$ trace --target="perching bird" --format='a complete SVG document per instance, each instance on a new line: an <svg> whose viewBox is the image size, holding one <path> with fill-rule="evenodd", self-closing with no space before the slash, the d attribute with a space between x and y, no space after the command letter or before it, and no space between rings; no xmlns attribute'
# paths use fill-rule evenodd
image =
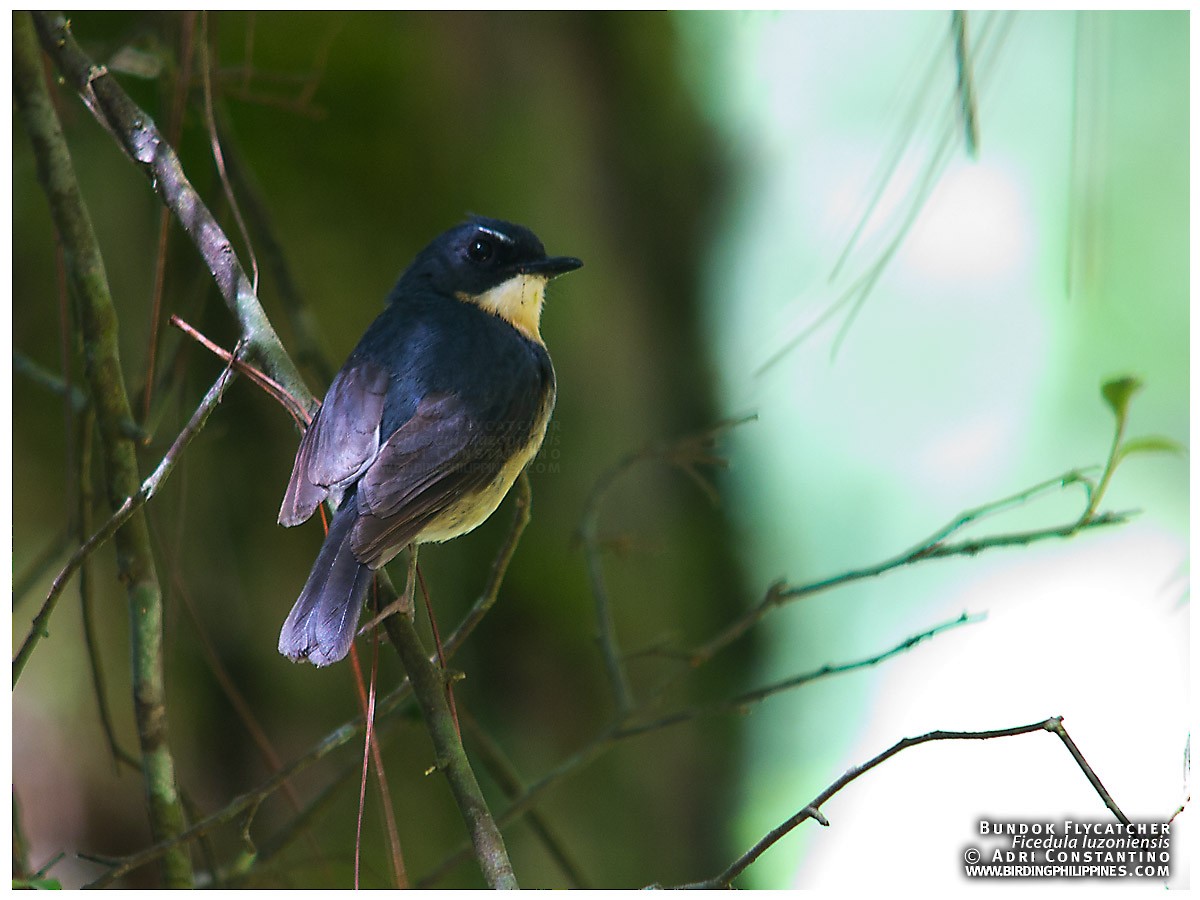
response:
<svg viewBox="0 0 1200 900"><path fill-rule="evenodd" d="M370 326L334 380L300 444L278 521L288 527L306 521L327 497L340 504L304 588L281 630L279 653L323 667L348 654L372 574L410 544L445 541L470 531L487 519L540 448L555 401L556 387L552 362L538 331L547 281L582 265L577 258L547 256L540 240L526 227L477 217L442 234L420 252L393 288L384 311Z"/></svg>

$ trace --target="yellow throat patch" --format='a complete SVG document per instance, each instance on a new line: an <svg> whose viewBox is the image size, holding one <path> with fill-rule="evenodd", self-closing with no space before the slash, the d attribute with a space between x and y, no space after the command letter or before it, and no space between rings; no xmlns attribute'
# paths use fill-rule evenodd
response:
<svg viewBox="0 0 1200 900"><path fill-rule="evenodd" d="M479 295L458 294L460 300L473 303L483 309L502 318L531 340L542 344L539 329L541 312L544 303L545 289L548 280L547 276L538 274L519 274Z"/></svg>

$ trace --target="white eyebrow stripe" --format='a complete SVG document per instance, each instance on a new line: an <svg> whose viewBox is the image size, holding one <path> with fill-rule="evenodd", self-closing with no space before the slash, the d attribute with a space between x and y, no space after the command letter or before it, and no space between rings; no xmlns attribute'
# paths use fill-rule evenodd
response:
<svg viewBox="0 0 1200 900"><path fill-rule="evenodd" d="M504 243L508 245L515 245L515 240L511 237L503 233L484 226L477 226L478 231L492 236Z"/></svg>

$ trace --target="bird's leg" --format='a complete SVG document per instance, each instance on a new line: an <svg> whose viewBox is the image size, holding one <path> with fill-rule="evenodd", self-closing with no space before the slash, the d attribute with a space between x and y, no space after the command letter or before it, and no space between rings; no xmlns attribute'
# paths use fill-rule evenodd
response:
<svg viewBox="0 0 1200 900"><path fill-rule="evenodd" d="M408 564L406 582L404 590L400 596L382 610L358 630L359 636L369 632L387 618L396 613L402 613L410 619L414 619L414 604L415 588L417 580L417 546L414 542L408 546Z"/></svg>
<svg viewBox="0 0 1200 900"><path fill-rule="evenodd" d="M399 609L411 619L415 617L415 606L414 602L415 592L418 575L417 569L418 553L418 545L415 541L408 546L408 568L405 588L402 597L397 601L400 605Z"/></svg>

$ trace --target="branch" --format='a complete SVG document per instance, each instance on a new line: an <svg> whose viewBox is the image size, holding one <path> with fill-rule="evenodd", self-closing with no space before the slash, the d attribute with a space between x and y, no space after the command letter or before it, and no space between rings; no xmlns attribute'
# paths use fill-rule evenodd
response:
<svg viewBox="0 0 1200 900"><path fill-rule="evenodd" d="M612 744L617 731L617 725L609 725L589 743L526 788L497 819L497 824L501 827L508 825L527 812L535 801L554 784L567 775L579 771L603 754ZM416 882L414 886L419 889L428 888L465 860L470 855L470 846L464 846L447 856L439 865Z"/></svg>
<svg viewBox="0 0 1200 900"><path fill-rule="evenodd" d="M109 706L106 687L100 660L100 650L96 638L93 611L92 569L85 560L80 566L78 580L83 636L88 659L98 715L114 764L114 770L118 772L122 762L136 771L140 768L137 759L120 746ZM78 428L79 438L78 442L79 450L77 464L78 492L78 524L79 538L85 540L94 527L92 514L94 503L92 475L92 453L95 424L94 412L89 409L83 416Z"/></svg>
<svg viewBox="0 0 1200 900"><path fill-rule="evenodd" d="M888 649L849 663L823 665L819 668L749 691L717 704L697 706L681 710L649 722L637 723L620 727L613 737L624 739L696 719L702 716L746 712L748 707L762 702L770 697L824 678L874 666L914 648L919 644L951 629L983 621L984 615L973 616L964 612L957 618L941 623L909 637Z"/></svg>
<svg viewBox="0 0 1200 900"><path fill-rule="evenodd" d="M634 708L634 698L622 660L613 613L604 577L598 530L598 520L601 501L617 478L646 457L642 454L633 454L603 474L597 481L587 501L579 528L579 538L582 544L595 608L595 638L601 653L618 717L627 715Z"/></svg>
<svg viewBox="0 0 1200 900"><path fill-rule="evenodd" d="M177 315L171 315L170 324L210 351L219 358L228 366L246 376L283 407L302 431L311 421L310 405L302 402L288 392L279 384L256 368L239 357L238 353L230 353L208 338Z"/></svg>
<svg viewBox="0 0 1200 900"><path fill-rule="evenodd" d="M838 665L827 665L817 670L744 694L729 701L711 706L686 709L649 722L629 724L619 719L612 722L586 745L518 794L509 796L510 805L498 819L500 825L505 826L529 811L542 794L564 777L577 772L597 759L619 742L696 719L702 715L743 712L748 705L760 702L775 694L830 676L875 665L913 648L924 641L953 628L978 621L981 617L964 615L911 636L890 649L859 661ZM429 887L467 858L469 847L460 847L417 883L418 888Z"/></svg>
<svg viewBox="0 0 1200 900"><path fill-rule="evenodd" d="M721 873L706 880L678 886L685 889L725 889L770 847L804 821L812 819L827 827L830 823L819 810L826 802L859 777L904 750L925 743L950 740L983 740L1016 736L1045 730L1057 735L1107 806L1122 823L1128 824L1129 820L1114 802L1065 730L1061 717L1053 717L1033 724L989 731L967 732L934 731L914 738L904 738L863 765L852 768L834 782L797 813L771 831Z"/></svg>
<svg viewBox="0 0 1200 900"><path fill-rule="evenodd" d="M110 506L117 508L135 493L139 481L135 445L123 432L122 423L132 420L118 349L118 322L94 230L75 176L71 157L43 78L41 60L29 15L14 14L13 41L14 89L22 120L33 144L38 173L64 253L68 280L79 305L79 328L84 346L85 369L101 435ZM176 785L174 763L168 744L162 645L162 599L145 516L136 511L115 535L118 571L129 598L135 717L142 754L142 772L149 802L150 824L155 838L170 838L183 831L184 813ZM193 879L190 857L182 848L167 855L163 869L168 887L190 887ZM14 683L54 604L48 602L35 622L35 629L14 666Z"/></svg>
<svg viewBox="0 0 1200 900"><path fill-rule="evenodd" d="M46 574L57 561L74 543L75 537L72 526L68 525L65 529L54 536L33 561L29 564L24 572L14 573L12 585L12 602L14 613L24 598Z"/></svg>
<svg viewBox="0 0 1200 900"><path fill-rule="evenodd" d="M966 511L909 550L871 566L849 571L801 586L789 586L781 581L770 587L763 599L711 640L692 652L690 662L693 667L699 666L747 632L775 607L846 584L878 576L895 569L927 560L957 556L971 556L996 548L1028 545L1046 540L1070 538L1082 530L1125 523L1133 513L1106 513L1083 520L1075 519L1064 525L1013 533L1002 534L951 544L945 543L946 539L971 524L994 514L1025 504L1036 496L1049 490L1079 484L1090 490L1090 484L1079 470L1073 470L1008 497Z"/></svg>
<svg viewBox="0 0 1200 900"><path fill-rule="evenodd" d="M312 410L313 398L280 341L261 306L228 238L186 177L177 156L149 116L133 102L105 67L95 64L74 40L69 24L60 13L33 13L41 45L99 122L113 135L129 158L138 166L196 246L228 306L238 321L248 356L293 396L304 399Z"/></svg>
<svg viewBox="0 0 1200 900"><path fill-rule="evenodd" d="M431 661L416 632L413 621L407 614L389 616L384 623L389 636L401 658L434 746L436 767L446 778L468 828L475 853L489 886L494 889L514 889L518 887L499 827L491 815L465 753L448 705L442 671Z"/></svg>

